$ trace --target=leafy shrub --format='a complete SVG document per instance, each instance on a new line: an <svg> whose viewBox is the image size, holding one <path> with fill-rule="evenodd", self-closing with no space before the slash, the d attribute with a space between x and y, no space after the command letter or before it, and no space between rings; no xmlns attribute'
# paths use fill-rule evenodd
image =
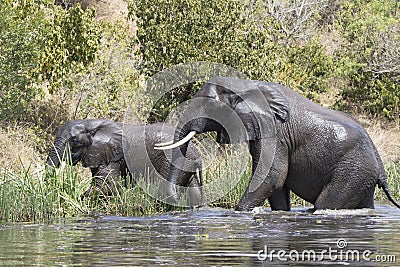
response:
<svg viewBox="0 0 400 267"><path fill-rule="evenodd" d="M400 11L400 3L395 0L383 1L373 0L370 1L362 0L356 1L344 1L341 14L338 18L337 25L340 30L344 40L342 49L338 52L339 65L342 77L346 80L345 85L341 93L342 98L338 103L348 107L355 107L371 113L383 115L391 119L398 119L400 116L400 67L400 37L399 33L400 27L400 18L398 15Z"/></svg>
<svg viewBox="0 0 400 267"><path fill-rule="evenodd" d="M106 118L116 120L122 120L129 105L133 104L137 104L139 91L139 74L135 67L136 61L133 50L131 40L133 39L128 26L122 24L122 22L114 22L112 23L103 23L101 42L98 48L98 55L91 67L86 70L70 75L70 79L73 81L71 85L72 90L66 92L69 98L72 108L70 117L74 119L97 118Z"/></svg>
<svg viewBox="0 0 400 267"><path fill-rule="evenodd" d="M315 42L304 44L293 36L289 36L282 29L282 22L269 15L267 6L260 2L251 1L247 2L235 0L211 1L202 0L156 1L144 0L146 1L132 1L129 7L130 16L135 18L138 27L137 36L139 47L138 51L140 56L143 73L150 75L169 67L185 62L206 61L224 64L235 68L249 76L249 78L279 82L304 92L308 96L313 97L320 92L326 90L331 67L330 59L323 51L322 46ZM196 86L191 86L183 90L197 90ZM179 102L186 99L176 99ZM178 95L191 95L187 93ZM289 43L288 37L292 38Z"/></svg>
<svg viewBox="0 0 400 267"><path fill-rule="evenodd" d="M0 109L0 119L5 120L24 120L24 115L29 109L29 104L35 97L39 97L42 93L48 83L51 94L68 82L66 74L72 71L80 71L89 65L95 58L99 43L100 33L99 25L95 20L94 11L84 11L78 6L65 10L48 0L32 1L17 1L5 0L0 2L0 30L2 38L0 40L0 98L1 102Z"/></svg>
<svg viewBox="0 0 400 267"><path fill-rule="evenodd" d="M50 92L54 92L59 86L65 84L67 76L70 71L77 72L85 69L88 65L94 61L99 45L101 35L100 26L95 20L95 11L91 9L83 11L79 4L66 10L58 6L53 6L50 10L51 17L46 20L47 23L46 36L40 56L40 63L38 67L38 73L52 84Z"/></svg>
<svg viewBox="0 0 400 267"><path fill-rule="evenodd" d="M17 4L10 0L1 1L0 8L0 31L1 35L0 42L0 118L12 118L14 115L22 113L32 98L37 94L39 89L31 78L35 72L44 40L45 24L45 13L40 7L45 3L39 4L33 3L29 1L18 2Z"/></svg>

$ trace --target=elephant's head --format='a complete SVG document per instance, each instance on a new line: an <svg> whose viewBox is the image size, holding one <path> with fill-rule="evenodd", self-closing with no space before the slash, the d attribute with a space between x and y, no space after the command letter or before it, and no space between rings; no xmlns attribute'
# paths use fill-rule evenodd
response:
<svg viewBox="0 0 400 267"><path fill-rule="evenodd" d="M107 164L112 161L117 161L123 158L122 143L122 125L118 123L110 121L98 119L89 119L87 120L74 120L66 123L61 127L56 136L53 147L49 153L47 160L48 165L51 167L57 167L60 165L60 161L71 159L73 165L77 164L80 160L84 167L96 168L98 166Z"/></svg>
<svg viewBox="0 0 400 267"><path fill-rule="evenodd" d="M275 123L277 119L284 121L288 119L289 109L286 98L275 88L276 84L257 81L237 79L237 78L217 77L210 80L199 90L191 101L178 123L174 136L174 144L159 145L156 149L173 149L172 156L172 161L168 178L170 185L168 192L172 201L176 201L176 196L175 185L187 186L183 181L179 181L179 176L184 162L189 140L197 133L202 133L210 131L217 131L217 142L222 143L234 143L270 139L275 137ZM271 167L274 156L275 147L273 147L274 152L269 155L258 155L265 166L263 169Z"/></svg>

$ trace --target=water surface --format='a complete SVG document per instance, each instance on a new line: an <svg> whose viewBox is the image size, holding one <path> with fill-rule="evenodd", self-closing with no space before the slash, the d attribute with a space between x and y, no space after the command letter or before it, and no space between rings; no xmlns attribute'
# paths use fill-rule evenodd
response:
<svg viewBox="0 0 400 267"><path fill-rule="evenodd" d="M153 265L176 266L281 266L340 265L363 266L400 266L400 210L391 206L381 205L375 210L341 211L320 211L316 213L307 212L307 208L298 208L291 212L271 212L267 210L260 210L256 213L245 213L228 210L210 208L145 217L121 217L105 216L63 220L50 224L9 224L0 226L0 266L30 266L34 265L51 266L145 266Z"/></svg>

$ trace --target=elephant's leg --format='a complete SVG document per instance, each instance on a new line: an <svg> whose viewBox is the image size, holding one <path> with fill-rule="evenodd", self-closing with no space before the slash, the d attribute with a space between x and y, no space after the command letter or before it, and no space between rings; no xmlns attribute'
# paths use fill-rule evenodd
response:
<svg viewBox="0 0 400 267"><path fill-rule="evenodd" d="M271 210L278 210L289 211L290 209L290 190L285 186L280 190L278 190L273 193L268 199L269 202L271 207Z"/></svg>
<svg viewBox="0 0 400 267"><path fill-rule="evenodd" d="M84 193L85 196L94 195L101 195L110 196L118 192L120 188L119 178L120 176L120 162L111 162L105 166L100 166L96 168L92 168L92 173L93 177L90 189Z"/></svg>
<svg viewBox="0 0 400 267"><path fill-rule="evenodd" d="M346 167L336 169L333 173L333 177L327 185L323 188L314 205L314 209L344 209L367 208L374 208L373 197L376 183L376 179L373 173L366 173L364 168L360 166L352 166L346 165Z"/></svg>
<svg viewBox="0 0 400 267"><path fill-rule="evenodd" d="M367 208L374 209L375 207L374 202L374 198L375 186L371 186L370 188L370 192L367 193L365 197L359 204L357 208Z"/></svg>
<svg viewBox="0 0 400 267"><path fill-rule="evenodd" d="M200 179L197 175L196 173L186 172L183 173L182 181L185 181L185 184L188 184L188 189L187 187L189 197L188 204L191 207L201 206L204 204L202 191Z"/></svg>
<svg viewBox="0 0 400 267"><path fill-rule="evenodd" d="M235 210L250 210L255 207L263 205L263 204L267 197L271 197L273 204L271 204L272 209L277 210L281 209L286 210L290 210L290 200L288 196L289 190L283 188L287 176L288 170L287 151L282 147L277 147L273 164L270 170L265 170L266 177L259 187L251 193L249 187L248 187L236 207ZM257 142L250 142L250 152L252 156L253 162L252 172L253 178L257 168L258 158L261 153L258 149ZM275 193L276 191L276 195L272 195Z"/></svg>
<svg viewBox="0 0 400 267"><path fill-rule="evenodd" d="M237 205L235 209L240 210L248 211L258 206L262 206L265 201L268 197L272 197L273 204L271 204L272 210L289 210L290 208L289 200L288 196L289 190L283 188L278 181L284 181L286 177L287 171L284 166L280 166L282 167L277 169L272 168L269 173L265 180L257 190L253 192L249 192L249 188L247 188L244 194Z"/></svg>

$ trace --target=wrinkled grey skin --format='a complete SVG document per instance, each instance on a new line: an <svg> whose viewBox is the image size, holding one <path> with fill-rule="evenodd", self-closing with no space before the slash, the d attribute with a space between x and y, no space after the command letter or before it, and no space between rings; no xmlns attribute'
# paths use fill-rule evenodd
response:
<svg viewBox="0 0 400 267"><path fill-rule="evenodd" d="M154 150L154 144L167 141L172 140L175 128L173 125L160 123L145 125L129 125L101 119L88 119L86 120L75 120L67 122L61 127L56 136L53 147L49 153L47 162L50 167L58 167L60 164L60 159L64 160L68 157L67 153L69 144L73 166L79 162L85 167L90 168L93 177L92 186L84 195L89 195L96 192L100 192L105 195L111 195L121 175L124 178L130 174L129 170L136 175L143 174L150 165L154 166L155 171L163 177L167 177L170 163L163 151ZM199 203L202 196L200 191L201 181L201 159L199 153L191 143L188 152L188 159L186 169L180 176L181 179L194 188L193 192L194 203ZM128 151L128 158L124 158L123 145L132 151ZM200 169L198 173L200 177L197 177L196 169Z"/></svg>
<svg viewBox="0 0 400 267"><path fill-rule="evenodd" d="M264 203L268 197L272 210L290 210L289 192L292 191L303 199L313 204L315 209L339 209L374 208L374 192L376 184L382 188L393 204L400 208L389 192L383 164L372 141L360 124L349 115L322 107L314 103L288 88L274 83L222 77L216 77L207 82L196 94L180 119L174 137L174 142L179 141L191 131L198 133L217 131L217 142L224 143L248 142L253 166L252 178L246 191L237 205L235 210L249 210ZM180 168L184 163L188 143L174 149L168 179L172 184L184 185L184 181L179 178ZM171 199L176 199L173 185L168 189ZM210 118L226 118L223 126ZM233 123L239 130L227 130ZM203 97L204 101L192 101ZM229 121L235 115L238 119Z"/></svg>

